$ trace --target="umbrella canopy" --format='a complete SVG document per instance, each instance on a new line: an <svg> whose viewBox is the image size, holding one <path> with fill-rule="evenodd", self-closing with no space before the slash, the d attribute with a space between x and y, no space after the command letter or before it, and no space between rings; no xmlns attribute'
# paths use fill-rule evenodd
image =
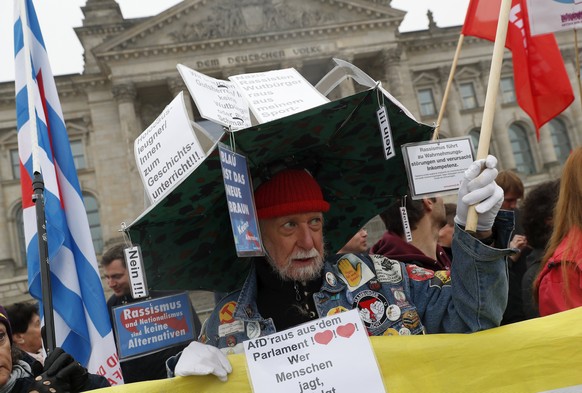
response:
<svg viewBox="0 0 582 393"><path fill-rule="evenodd" d="M255 187L277 167L307 167L321 186L325 198L331 205L330 211L324 215L324 232L327 252L334 252L343 246L365 223L387 207L393 198L407 194L407 179L400 148L402 144L430 139L434 128L419 123L407 116L400 107L374 88L294 115L238 131L234 135L236 152L246 156ZM204 289L216 291L228 291L238 288L245 278L249 265L245 258L237 258L229 217L218 151L216 145L196 170L167 196L149 209L127 228L133 242L141 245L148 282L154 289ZM383 103L386 108L391 126L396 156L386 161L376 112ZM228 143L229 135L223 135L221 140Z"/></svg>

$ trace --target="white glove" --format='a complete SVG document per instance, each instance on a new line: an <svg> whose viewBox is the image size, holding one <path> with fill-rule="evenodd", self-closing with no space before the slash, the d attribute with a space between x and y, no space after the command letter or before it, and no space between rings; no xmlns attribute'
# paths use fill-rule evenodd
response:
<svg viewBox="0 0 582 393"><path fill-rule="evenodd" d="M498 172L496 168L497 160L494 156L488 155L485 160L481 159L473 162L465 172L459 189L456 214L454 221L461 226L465 226L467 221L468 207L476 204L475 208L478 214L477 231L486 231L492 228L495 218L503 202L504 192L495 182ZM483 166L485 167L481 173Z"/></svg>
<svg viewBox="0 0 582 393"><path fill-rule="evenodd" d="M208 345L193 341L184 349L175 367L175 375L179 376L202 375L214 374L223 382L227 381L227 374L232 372L232 367L226 356L218 348Z"/></svg>

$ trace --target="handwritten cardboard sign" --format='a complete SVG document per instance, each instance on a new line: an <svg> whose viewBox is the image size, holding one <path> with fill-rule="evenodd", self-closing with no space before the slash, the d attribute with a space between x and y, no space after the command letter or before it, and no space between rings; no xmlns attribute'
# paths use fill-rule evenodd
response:
<svg viewBox="0 0 582 393"><path fill-rule="evenodd" d="M229 77L235 84L237 88L245 98L252 112L260 124L291 115L330 102L327 98L320 93L304 78L293 68L257 73L242 74Z"/></svg>
<svg viewBox="0 0 582 393"><path fill-rule="evenodd" d="M133 303L113 308L114 320L119 358L135 357L195 339L192 309L187 292Z"/></svg>
<svg viewBox="0 0 582 393"><path fill-rule="evenodd" d="M249 340L243 343L252 386L255 393L350 393L354 392L385 393L381 375L365 329L355 309L320 319L274 334Z"/></svg>
<svg viewBox="0 0 582 393"><path fill-rule="evenodd" d="M247 162L245 157L232 151L225 144L219 144L218 146L227 202L235 244L238 256L251 256L264 255L262 245L256 214L251 184L251 178L248 169Z"/></svg>
<svg viewBox="0 0 582 393"><path fill-rule="evenodd" d="M405 166L408 176L410 192L413 199L418 199L440 195L453 194L457 192L466 170L474 160L472 144L469 137L443 139L436 141L406 144L402 146Z"/></svg>
<svg viewBox="0 0 582 393"><path fill-rule="evenodd" d="M232 82L216 79L196 71L181 64L177 64L177 68L185 83L202 117L228 127L229 126L234 130L250 127L251 123L248 106L243 97Z"/></svg>
<svg viewBox="0 0 582 393"><path fill-rule="evenodd" d="M155 120L134 142L134 152L137 166L149 199L152 203L161 199L166 195L193 171L202 161L205 155L192 127L184 103L182 91L174 99Z"/></svg>

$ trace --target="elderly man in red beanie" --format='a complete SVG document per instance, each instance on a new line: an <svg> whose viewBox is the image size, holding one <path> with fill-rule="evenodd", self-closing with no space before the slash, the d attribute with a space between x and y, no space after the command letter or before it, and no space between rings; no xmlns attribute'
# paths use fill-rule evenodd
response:
<svg viewBox="0 0 582 393"><path fill-rule="evenodd" d="M485 160L478 160L467 170L459 192L456 218L457 225L453 246L456 261L451 270L437 273L414 265L409 265L377 255L353 254L335 254L326 259L324 252L323 222L330 205L324 199L319 185L306 170L283 170L255 190L255 200L266 256L254 259L251 271L241 290L231 294L218 303L205 325L198 342L191 343L181 354L168 360L167 365L171 375L214 374L225 381L231 365L223 354L243 352L243 341L287 329L296 325L337 312L357 309L370 335L402 335L432 333L458 333L471 332L499 326L507 300L507 282L505 256L512 251L495 249L487 245L494 219L503 200L503 192L494 180L497 174L495 157L490 156ZM468 206L475 204L478 214L477 234L472 235L462 229L466 222ZM450 282L463 283L453 286Z"/></svg>

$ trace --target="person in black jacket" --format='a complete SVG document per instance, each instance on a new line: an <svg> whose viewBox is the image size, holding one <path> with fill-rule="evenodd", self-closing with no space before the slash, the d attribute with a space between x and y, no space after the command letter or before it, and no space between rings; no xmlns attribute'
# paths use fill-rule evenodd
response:
<svg viewBox="0 0 582 393"><path fill-rule="evenodd" d="M12 331L6 310L0 305L0 393L14 393L27 392L48 393L63 393L67 392L74 393L111 386L104 377L88 373L86 369L71 356L60 348L55 348L46 359L44 366L30 356L13 345Z"/></svg>
<svg viewBox="0 0 582 393"><path fill-rule="evenodd" d="M114 294L108 299L107 304L112 325L114 327L114 322L112 309L115 307L140 301L146 299L134 299L131 295L129 275L124 254L124 245L120 244L112 247L103 254L101 264L105 272L105 276L108 286L113 290ZM183 344L161 350L157 352L129 360L121 360L121 368L125 383L162 379L166 378L167 374L165 366L165 360L179 352L189 343ZM197 337L201 329L201 323L194 309L192 311L194 322L195 337ZM155 291L149 291L149 298L157 298L171 294L173 292Z"/></svg>

